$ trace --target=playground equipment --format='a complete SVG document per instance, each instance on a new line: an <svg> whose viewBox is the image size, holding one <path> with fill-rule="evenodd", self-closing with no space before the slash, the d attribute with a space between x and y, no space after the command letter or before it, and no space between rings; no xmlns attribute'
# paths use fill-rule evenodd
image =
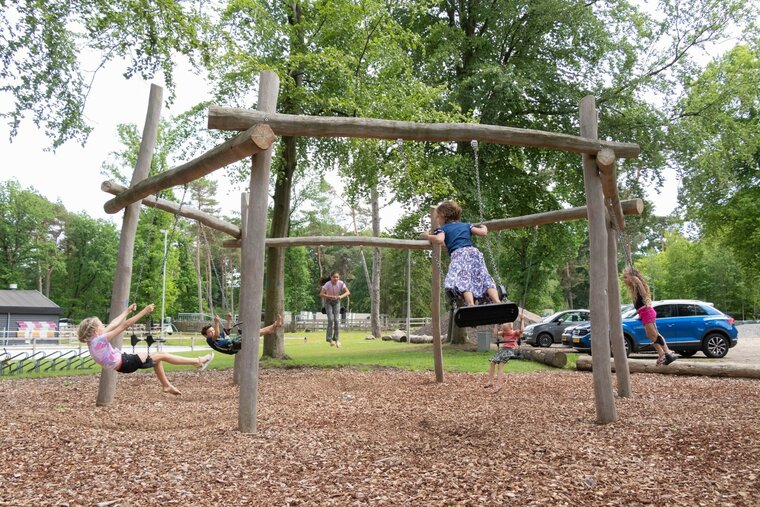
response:
<svg viewBox="0 0 760 507"><path fill-rule="evenodd" d="M395 140L466 142L478 141L581 153L587 202L586 207L515 218L484 222L491 231L515 227L533 226L570 219L588 219L590 246L590 309L594 317L592 333L602 335L609 330L610 308L614 314L619 309L616 232L623 230L626 205L629 213L640 214L644 209L640 199L621 203L617 190L615 165L618 158L637 157L640 150L638 144L601 141L597 139L597 114L593 97L585 97L580 104L580 136L490 125L468 124L430 124L349 117L315 117L275 113L280 80L274 72L263 71L259 83L258 111L209 107L208 128L245 131L192 161L152 177L147 177L156 136L162 91L153 85L141 147L130 189L114 193L112 183L104 184L103 189L117 195L103 206L108 213L115 213L125 208L111 311L112 318L120 313L127 299L136 226L140 203L158 208L160 199L147 197L162 189L186 184L228 164L253 155L249 197L241 200L243 228L223 224L218 230L232 231L233 239L224 245L242 248L240 314L253 346L243 348L243 367L238 418L241 432L256 432L256 397L258 378L258 340L263 293L264 255L266 247L339 244L425 249L432 249L432 317L434 322L440 322L440 262L441 246L422 241L376 238L266 238L268 189L274 136L355 137ZM617 420L610 371L606 364L610 351L609 340L593 340L594 388L598 423L608 423ZM615 355L619 394L630 395L630 384L625 356ZM433 353L436 381L443 382L440 326L433 325L434 342ZM112 401L116 383L114 375L103 374L97 404L104 405ZM191 214L172 203L161 202L161 208L184 217ZM195 210L194 215L212 227L218 220ZM607 209L618 227L613 228L606 217ZM435 215L431 212L431 225L435 227Z"/></svg>

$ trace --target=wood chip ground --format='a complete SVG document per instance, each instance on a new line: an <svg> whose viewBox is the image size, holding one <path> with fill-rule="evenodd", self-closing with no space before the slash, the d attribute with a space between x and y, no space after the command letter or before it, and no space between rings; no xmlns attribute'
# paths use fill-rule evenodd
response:
<svg viewBox="0 0 760 507"><path fill-rule="evenodd" d="M116 399L108 408L95 407L98 376L0 381L0 506L171 506L332 505L689 506L760 506L760 383L754 380L633 375L634 399L617 399L618 422L607 425L596 425L591 373L547 372L508 375L507 386L498 393L486 392L483 374L446 374L446 383L436 384L430 372L295 369L261 371L258 407L258 431L254 436L237 433L237 388L231 385L231 371L169 373L184 396L175 398L162 394L153 376L140 374L120 376Z"/></svg>

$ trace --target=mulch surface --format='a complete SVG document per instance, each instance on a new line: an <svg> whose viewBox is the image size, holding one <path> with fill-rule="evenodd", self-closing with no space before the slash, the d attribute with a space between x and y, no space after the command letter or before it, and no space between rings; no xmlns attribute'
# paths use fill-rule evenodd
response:
<svg viewBox="0 0 760 507"><path fill-rule="evenodd" d="M108 407L95 407L98 376L0 381L0 506L307 505L536 505L559 506L597 505L760 506L760 382L749 380L633 374L634 399L616 399L619 421L606 425L596 425L591 373L547 372L508 375L507 386L495 394L483 389L484 374L446 374L444 384L435 383L430 372L295 369L261 371L256 435L237 433L238 388L231 386L231 371L168 373L184 396L177 398L162 394L153 376L139 374L120 377L115 401Z"/></svg>

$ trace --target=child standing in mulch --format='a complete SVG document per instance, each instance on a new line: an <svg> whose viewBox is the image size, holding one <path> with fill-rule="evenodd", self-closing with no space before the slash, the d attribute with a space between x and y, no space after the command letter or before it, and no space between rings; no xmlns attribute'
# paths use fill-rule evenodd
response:
<svg viewBox="0 0 760 507"><path fill-rule="evenodd" d="M121 373L132 373L140 369L154 368L155 373L166 394L181 395L180 391L169 382L163 367L163 362L176 365L191 365L201 370L205 369L214 357L213 353L195 358L189 358L161 352L156 352L152 356L144 352L137 354L122 353L119 349L112 346L111 340L119 335L146 315L152 312L155 305L151 304L147 306L137 314L126 320L127 315L137 309L136 305L132 304L105 327L97 317L90 317L83 320L80 324L77 331L79 341L87 344L92 359L103 368L112 369Z"/></svg>
<svg viewBox="0 0 760 507"><path fill-rule="evenodd" d="M504 375L504 368L509 359L514 357L518 344L518 340L523 332L513 329L513 323L508 322L494 328L494 334L498 348L497 352L489 361L489 378L488 383L483 387L488 388L493 388L493 392L499 391L503 386L505 382ZM498 367L498 374L494 380L494 374Z"/></svg>

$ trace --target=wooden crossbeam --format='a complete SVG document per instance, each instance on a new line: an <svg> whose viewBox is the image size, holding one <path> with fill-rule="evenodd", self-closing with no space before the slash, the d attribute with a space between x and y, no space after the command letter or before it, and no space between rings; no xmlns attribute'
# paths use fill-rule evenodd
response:
<svg viewBox="0 0 760 507"><path fill-rule="evenodd" d="M177 215L194 220L196 220L212 229L228 234L234 238L240 239L241 235L240 228L237 226L194 208L184 205L180 206L178 203L154 197L156 195L150 195L142 199L141 203L147 206L156 208ZM101 185L101 190L114 195L118 195L126 191L127 187L112 181L104 181Z"/></svg>
<svg viewBox="0 0 760 507"><path fill-rule="evenodd" d="M636 158L640 152L639 144L595 140L573 135L492 125L455 123L422 123L366 118L344 117L326 117L269 113L245 109L220 107L211 105L208 111L208 128L224 130L243 130L257 123L267 123L276 134L282 136L339 137L374 138L394 140L399 139L436 142L468 142L472 140L502 144L558 150L595 155L604 148L612 149L618 158Z"/></svg>
<svg viewBox="0 0 760 507"><path fill-rule="evenodd" d="M270 127L264 124L258 124L251 126L244 132L215 147L197 158L182 165L145 179L104 204L104 210L111 214L116 213L130 204L166 188L185 184L207 175L220 168L267 149L271 146L276 137Z"/></svg>

